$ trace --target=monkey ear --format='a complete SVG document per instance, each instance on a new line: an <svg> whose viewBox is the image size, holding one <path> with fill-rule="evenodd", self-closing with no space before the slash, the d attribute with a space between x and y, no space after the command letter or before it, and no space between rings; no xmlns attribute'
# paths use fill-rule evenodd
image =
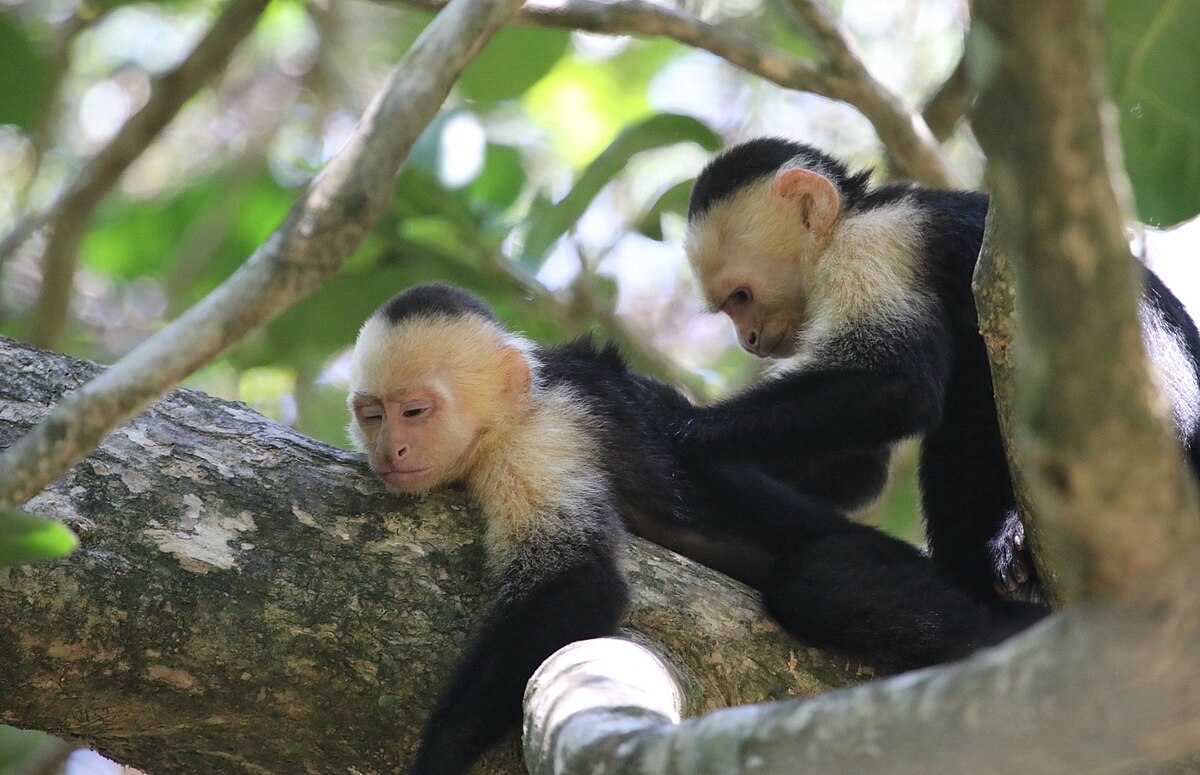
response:
<svg viewBox="0 0 1200 775"><path fill-rule="evenodd" d="M797 203L804 226L820 237L827 236L832 230L840 214L841 199L836 187L829 179L818 173L803 169L785 169L776 174L772 190L775 197Z"/></svg>
<svg viewBox="0 0 1200 775"><path fill-rule="evenodd" d="M521 350L512 346L503 346L501 350L501 363L505 379L505 391L512 398L523 398L529 396L532 390L532 374L527 358Z"/></svg>

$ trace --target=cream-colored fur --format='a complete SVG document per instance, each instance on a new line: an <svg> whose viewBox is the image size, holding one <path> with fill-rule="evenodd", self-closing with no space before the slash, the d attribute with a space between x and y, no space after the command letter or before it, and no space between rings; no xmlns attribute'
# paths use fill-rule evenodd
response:
<svg viewBox="0 0 1200 775"><path fill-rule="evenodd" d="M1188 439L1200 423L1200 391L1186 346L1180 335L1168 327L1150 303L1143 299L1139 305L1139 318L1142 328L1143 340L1152 365L1152 372L1162 405L1172 407L1177 429L1181 438Z"/></svg>
<svg viewBox="0 0 1200 775"><path fill-rule="evenodd" d="M799 349L789 361L793 369L813 360L827 341L855 326L876 321L901 327L927 310L929 301L920 291L922 212L907 199L860 213L843 213L826 240L818 239L807 231L793 210L771 196L772 178L765 178L714 206L705 216L690 225L684 246L711 307L720 308L725 294L749 277L758 279L758 301L775 309L792 310Z"/></svg>
<svg viewBox="0 0 1200 775"><path fill-rule="evenodd" d="M368 320L360 332L351 361L351 391L348 399L352 412L356 396L383 397L402 393L406 385L423 384L441 385L480 420L480 436L455 469L452 480L463 480L488 519L485 537L489 566L496 572L520 560L527 547L537 558L537 566L519 575L523 584L554 571L538 548L549 542L562 546L562 556L554 555L564 567L570 562L569 547L584 547L583 532L599 529L597 507L613 501L599 465L600 456L593 419L584 403L565 386L538 387L534 378L529 396L505 396L506 378L499 354L506 346L521 351L535 376L538 367L534 344L472 314L451 320L443 316L410 319L397 328L379 314ZM349 431L359 449L366 451L369 444L352 418Z"/></svg>
<svg viewBox="0 0 1200 775"><path fill-rule="evenodd" d="M580 531L596 527L596 505L613 501L598 464L600 451L593 440L597 435L586 408L569 389L559 386L535 393L532 411L526 421L489 432L481 441L475 464L466 476L468 488L481 505L487 518L486 539L490 564L496 569L504 566L517 546L524 543L542 544L548 541L569 545L582 545Z"/></svg>
<svg viewBox="0 0 1200 775"><path fill-rule="evenodd" d="M497 422L507 421L512 413L523 408L516 405L478 406L474 404L502 394L506 375L497 366L496 352L507 345L524 353L532 371L536 369L533 344L524 338L503 330L490 321L474 315L464 315L449 322L444 316L420 317L405 321L401 327L394 326L380 313L367 320L360 330L351 359L350 389L347 401L353 415L355 396L369 396L380 399L400 393L408 386L416 384L433 375L446 375L446 388L466 399L469 410L494 414ZM359 451L367 451L366 441L352 416L347 432Z"/></svg>

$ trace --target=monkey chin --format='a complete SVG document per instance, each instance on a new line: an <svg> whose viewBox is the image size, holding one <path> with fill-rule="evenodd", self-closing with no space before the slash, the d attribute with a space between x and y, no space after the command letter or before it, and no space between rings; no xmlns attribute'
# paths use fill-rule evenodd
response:
<svg viewBox="0 0 1200 775"><path fill-rule="evenodd" d="M428 492L439 484L439 479L434 474L433 466L421 469L403 472L395 471L383 473L376 472L377 476L383 481L387 488L394 493L412 495L420 495Z"/></svg>
<svg viewBox="0 0 1200 775"><path fill-rule="evenodd" d="M789 358L798 352L799 346L797 332L793 327L789 326L778 337L772 345L760 353L754 353L761 358L777 360Z"/></svg>

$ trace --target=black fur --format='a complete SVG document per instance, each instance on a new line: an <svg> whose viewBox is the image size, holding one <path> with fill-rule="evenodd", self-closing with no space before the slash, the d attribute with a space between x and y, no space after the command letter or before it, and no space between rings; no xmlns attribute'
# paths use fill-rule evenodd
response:
<svg viewBox="0 0 1200 775"><path fill-rule="evenodd" d="M629 370L614 346L599 347L586 337L561 347L538 349L535 390L567 385L586 401L601 448L600 464L615 502L591 504L597 516L580 546L536 540L510 562L497 600L449 679L425 728L412 773L445 775L464 772L519 719L523 685L541 661L567 642L614 633L627 604L627 589L616 563L624 522L635 532L760 589L766 610L794 637L888 671L907 669L955 658L998 640L1044 614L1040 608L1018 605L1010 611L984 606L942 580L928 559L906 543L846 519L823 499L802 493L754 465L701 459L678 446L671 432L680 420L698 412L677 390ZM829 496L853 500L877 489L882 460L874 446L847 455L868 483L827 484ZM795 455L778 455L793 478L818 482ZM453 300L466 296L455 289L438 313L454 315ZM471 297L458 313L475 313L482 303ZM427 298L424 285L396 298ZM878 460L876 468L861 465L863 460ZM567 515L547 515L552 522Z"/></svg>
<svg viewBox="0 0 1200 775"><path fill-rule="evenodd" d="M736 148L716 158L701 175L692 202L711 202L734 195L745 179L733 167L748 155L755 160L804 157L806 166L822 171L835 170L834 182L841 187L845 214L907 200L922 210L921 291L936 302L922 319L903 325L861 326L823 349L820 361L702 411L699 417L679 423L678 437L698 458L743 461L774 455L836 455L921 434L919 480L932 560L946 577L981 601L998 603L997 583L1010 585L1033 568L1022 555L1020 526L996 413L989 366L970 285L982 238L988 198L981 193L933 190L905 183L864 190L839 162L809 146L770 138L751 142L751 152ZM1191 378L1200 380L1200 335L1179 302L1153 273L1146 269L1145 305L1182 341L1192 364ZM1195 428L1180 429L1194 469L1200 470L1200 439ZM756 178L765 174L762 161L751 163Z"/></svg>
<svg viewBox="0 0 1200 775"><path fill-rule="evenodd" d="M445 316L452 317L468 313L476 315L500 326L500 321L489 307L482 301L468 292L453 286L437 283L430 283L411 288L396 295L379 310L392 325L398 325L411 318L419 316Z"/></svg>
<svg viewBox="0 0 1200 775"><path fill-rule="evenodd" d="M864 193L870 176L869 172L852 175L843 163L808 146L778 138L758 138L732 147L716 157L705 167L694 185L689 203L688 220L693 221L704 215L717 203L758 180L773 175L784 165L791 162L801 167L819 172L834 181L850 200L855 200Z"/></svg>
<svg viewBox="0 0 1200 775"><path fill-rule="evenodd" d="M479 757L520 721L522 698L526 682L544 659L571 642L613 634L629 603L626 584L609 552L590 552L584 560L531 586L522 594L500 599L491 609L457 664L426 724L418 754L409 771L414 775L443 775L468 772ZM513 579L517 587L523 580Z"/></svg>
<svg viewBox="0 0 1200 775"><path fill-rule="evenodd" d="M700 456L676 444L671 430L680 418L699 412L676 390L629 370L613 347L598 348L586 339L542 352L542 379L551 384L573 384L600 418L605 462L617 492L620 511L632 531L744 582L761 592L766 610L795 638L890 671L925 666L962 656L981 646L993 643L1046 615L1042 607L1019 604L985 605L943 579L929 560L909 544L847 519L824 499L800 491L765 472L757 463L775 456L748 445L740 462L729 462L729 455ZM853 451L878 456L879 445L871 438Z"/></svg>

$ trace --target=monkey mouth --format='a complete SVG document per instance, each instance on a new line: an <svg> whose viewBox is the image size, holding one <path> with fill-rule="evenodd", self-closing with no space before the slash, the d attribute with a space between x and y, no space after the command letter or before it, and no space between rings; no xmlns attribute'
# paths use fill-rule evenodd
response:
<svg viewBox="0 0 1200 775"><path fill-rule="evenodd" d="M430 466L425 468L406 470L397 470L382 472L378 474L391 488L402 490L411 490L432 473L434 467Z"/></svg>
<svg viewBox="0 0 1200 775"><path fill-rule="evenodd" d="M789 325L769 346L762 348L760 352L756 354L762 357L775 359L788 358L796 352L796 334Z"/></svg>

